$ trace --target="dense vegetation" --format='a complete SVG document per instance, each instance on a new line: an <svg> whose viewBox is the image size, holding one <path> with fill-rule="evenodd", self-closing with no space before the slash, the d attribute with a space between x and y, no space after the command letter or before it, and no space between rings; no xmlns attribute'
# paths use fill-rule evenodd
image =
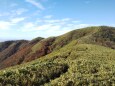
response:
<svg viewBox="0 0 115 86"><path fill-rule="evenodd" d="M100 46L88 44L77 44L77 41L72 41L72 42L61 49L54 52L37 60L24 64L2 70L0 73L0 81L1 85L6 85L10 86L14 85L25 86L37 86L41 85L48 86L80 86L85 85L85 86L89 85L100 86L100 85L105 86L105 85L110 86L114 86L115 84L115 60L114 55L115 57L115 50Z"/></svg>
<svg viewBox="0 0 115 86"><path fill-rule="evenodd" d="M115 86L115 35L115 29L112 27L100 26L102 27L90 27L82 29L72 31L68 33L61 36L56 37L52 37L45 39L41 38L37 38L29 42L23 47L15 54L15 58L18 58L12 60L12 57L8 58L12 61L7 61L10 62L6 65L13 64L15 64L16 66L11 67L4 69L0 71L0 86ZM35 58L39 58L37 59L27 63L22 64L18 63L20 65L16 65L19 59L22 63L31 57ZM25 59L24 56L28 56Z"/></svg>

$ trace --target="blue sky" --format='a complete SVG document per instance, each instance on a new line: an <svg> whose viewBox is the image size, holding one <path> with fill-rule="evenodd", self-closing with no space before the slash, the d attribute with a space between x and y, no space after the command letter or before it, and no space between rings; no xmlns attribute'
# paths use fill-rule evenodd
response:
<svg viewBox="0 0 115 86"><path fill-rule="evenodd" d="M21 39L25 39L30 40L36 37L44 37L57 36L65 33L74 29L90 26L103 25L115 26L115 0L0 0L0 41L9 40Z"/></svg>

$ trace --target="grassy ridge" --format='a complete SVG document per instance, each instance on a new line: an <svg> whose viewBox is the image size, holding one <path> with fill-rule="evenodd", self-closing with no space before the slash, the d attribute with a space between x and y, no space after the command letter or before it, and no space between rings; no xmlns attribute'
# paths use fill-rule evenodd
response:
<svg viewBox="0 0 115 86"><path fill-rule="evenodd" d="M48 55L31 62L17 66L9 68L8 68L5 70L0 71L0 81L1 85L6 85L11 86L9 85L30 86L37 86L41 85L48 86L84 86L82 85L88 86L86 85L94 86L98 85L99 86L106 86L104 85L110 86L115 85L115 50L108 48L96 45L88 44L78 44L78 42L79 41L75 40L73 41L64 47Z"/></svg>
<svg viewBox="0 0 115 86"><path fill-rule="evenodd" d="M4 50L1 52L0 53L0 58L1 60L0 65L0 69L6 68L12 66L19 64L20 64L34 60L38 58L40 58L46 55L48 55L48 54L58 50L70 43L71 41L76 40L77 40L77 44L94 44L103 46L108 47L114 49L115 49L115 29L114 27L102 26L94 26L96 27L92 26L94 27L88 27L71 31L67 33L60 36L55 37L51 37L43 39L44 38L39 37L32 40L27 43L26 46L21 46L21 49L19 48L15 50L16 49L12 47L12 46L7 49L7 46L4 47L4 46L0 44L0 50ZM13 52L15 51L17 50L17 52ZM3 49L6 48L5 50Z"/></svg>

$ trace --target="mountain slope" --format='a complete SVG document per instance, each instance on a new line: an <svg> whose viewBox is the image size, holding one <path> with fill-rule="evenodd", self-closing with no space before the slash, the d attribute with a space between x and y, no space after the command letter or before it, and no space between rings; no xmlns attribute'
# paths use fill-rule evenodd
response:
<svg viewBox="0 0 115 86"><path fill-rule="evenodd" d="M36 38L30 41L20 41L22 40L18 41L15 41L11 44L13 45L11 45L7 48L1 52L0 53L0 58L1 56L0 60L1 64L0 62L0 68L8 67L14 65L20 64L24 59L24 56L28 54L30 51L31 53L31 47L36 43L43 39L44 38L39 37L37 38Z"/></svg>
<svg viewBox="0 0 115 86"><path fill-rule="evenodd" d="M15 53L20 49L26 45L28 41L22 40L18 40L20 41L10 41L2 42L1 44L0 51L1 49L0 54L0 63L4 60L6 59Z"/></svg>
<svg viewBox="0 0 115 86"><path fill-rule="evenodd" d="M33 61L25 64L19 65L9 68L5 70L0 71L0 81L1 85L10 85L29 86L27 85L34 86L41 86L39 85L46 86L79 86L83 85L85 86L92 85L96 86L97 85L104 85L111 86L115 84L115 75L114 77L115 71L115 50L101 46L89 44L78 44L77 40L73 40L75 41L72 41L68 44L62 48L51 53L43 57Z"/></svg>
<svg viewBox="0 0 115 86"><path fill-rule="evenodd" d="M35 42L35 43L33 42L29 43L26 47L22 47L24 48L20 50L19 51L0 63L0 67L1 69L4 68L15 65L23 63L30 61L31 61L38 58L48 54L57 50L65 46L71 42L71 41L76 40L77 40L77 43L82 44L93 44L100 45L112 48L113 49L115 49L115 28L113 27L102 26L98 26L96 27L89 27L75 30L60 36L56 37L52 37L44 39L41 39Z"/></svg>
<svg viewBox="0 0 115 86"><path fill-rule="evenodd" d="M14 42L15 41L8 41L4 42L1 42L0 45L0 52L7 48L8 46Z"/></svg>
<svg viewBox="0 0 115 86"><path fill-rule="evenodd" d="M65 34L57 37L51 37L46 39L40 38L39 37L31 41L29 41L25 44L23 46L23 43L20 45L15 53L9 57L8 57L0 63L0 68L6 68L0 71L0 85L3 86L114 86L115 84L115 27L99 26L97 27L89 27L81 29L78 29ZM11 42L10 46L10 43L5 47L0 46L1 48L1 52L3 52L9 48L15 42ZM30 61L32 62L27 62ZM25 64L20 64L23 63ZM19 64L21 65L16 65ZM9 67L12 66L14 67Z"/></svg>

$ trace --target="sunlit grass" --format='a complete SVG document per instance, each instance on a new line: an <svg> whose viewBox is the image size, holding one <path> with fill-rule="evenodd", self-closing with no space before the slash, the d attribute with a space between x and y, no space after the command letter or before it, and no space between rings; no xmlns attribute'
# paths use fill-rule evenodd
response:
<svg viewBox="0 0 115 86"><path fill-rule="evenodd" d="M37 86L41 85L50 86L72 86L91 85L106 85L110 86L115 84L115 50L108 48L100 46L88 44L77 44L77 40L73 41L61 49L54 52L41 58L31 62L17 66L5 69L0 72L0 81L1 85L6 85L11 86L9 85L14 85L21 86L19 85L25 86L29 86L27 85L33 86L31 85Z"/></svg>

